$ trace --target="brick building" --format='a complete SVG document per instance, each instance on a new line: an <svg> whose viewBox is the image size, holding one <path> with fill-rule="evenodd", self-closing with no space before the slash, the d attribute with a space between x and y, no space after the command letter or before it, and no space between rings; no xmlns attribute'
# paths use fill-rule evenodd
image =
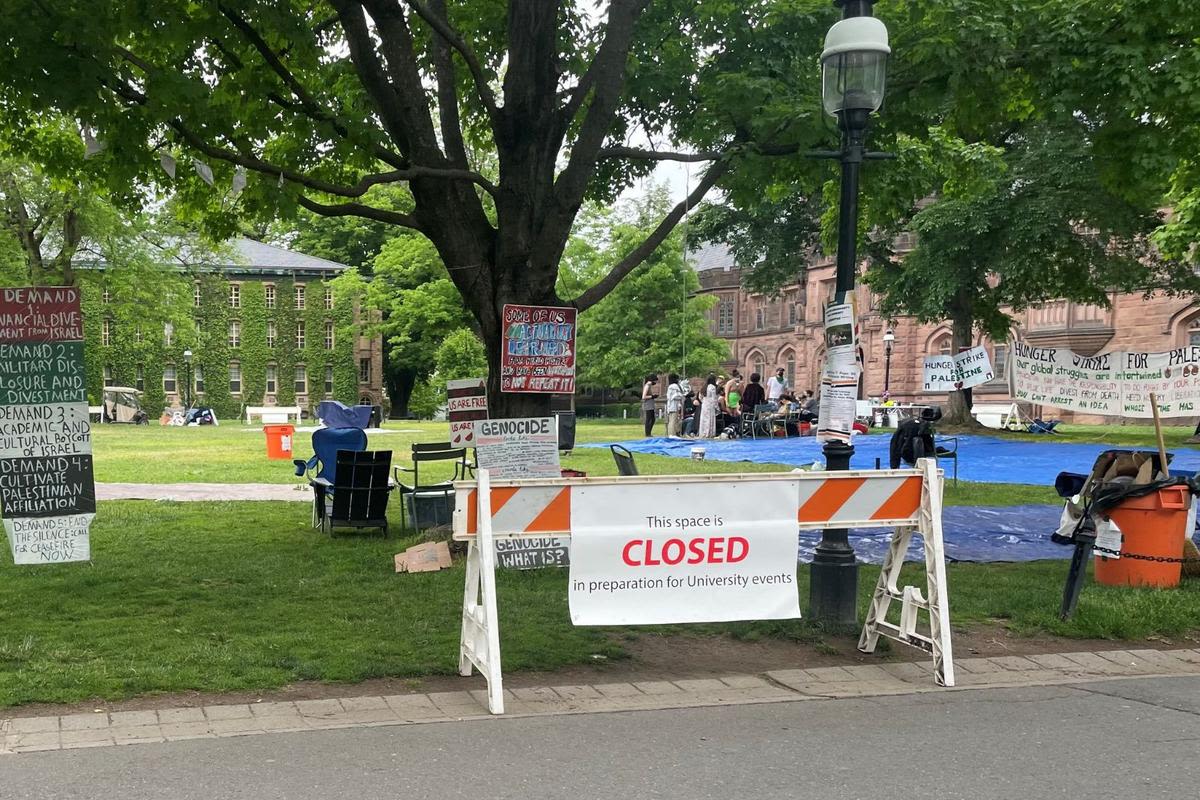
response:
<svg viewBox="0 0 1200 800"><path fill-rule="evenodd" d="M702 292L719 298L710 312L711 331L729 343L731 359L722 366L726 372L736 366L746 375L757 370L765 376L779 366L785 369L790 385L800 389L817 388L823 359L822 308L834 297L835 262L825 256L809 265L801 282L784 287L776 298L743 290L740 271L725 245L709 244L687 254L698 275ZM1189 344L1200 344L1200 303L1192 299L1156 295L1146 300L1139 294L1113 294L1111 309L1056 300L1018 314L1013 335L1034 345L1068 347L1084 356L1115 350L1162 351ZM891 396L899 402L945 403L946 395L921 393L923 356L951 353L950 323L921 324L910 318L899 318L890 325L895 333L888 386ZM885 388L885 348L883 336L889 326L879 313L876 296L861 283L856 290L862 349L865 357L862 397L878 397ZM1009 346L979 337L975 341L988 349L997 379L974 390L976 402L1004 402L1010 400L1005 370ZM1046 410L1058 417L1064 412Z"/></svg>

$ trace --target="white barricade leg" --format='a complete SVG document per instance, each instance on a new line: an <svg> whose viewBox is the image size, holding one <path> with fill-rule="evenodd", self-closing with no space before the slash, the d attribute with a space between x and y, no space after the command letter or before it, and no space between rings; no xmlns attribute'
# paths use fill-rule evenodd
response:
<svg viewBox="0 0 1200 800"><path fill-rule="evenodd" d="M954 680L944 546L942 532L942 501L943 477L934 459L921 459L917 465L923 472L921 504L917 531L923 539L926 567L926 591L923 595L919 587L899 587L900 574L914 530L910 527L897 528L891 540L860 638L858 648L864 652L874 652L880 634L924 650L933 656L936 683L945 686L954 686ZM928 612L930 635L926 636L916 630L920 610ZM886 620L892 601L900 601L901 609L899 625Z"/></svg>
<svg viewBox="0 0 1200 800"><path fill-rule="evenodd" d="M492 530L490 479L487 470L479 470L477 488L479 529L476 538L468 546L459 665L460 675L470 675L473 666L479 669L487 681L489 712L501 715L504 711L501 660L499 640L497 603L495 584L495 551Z"/></svg>

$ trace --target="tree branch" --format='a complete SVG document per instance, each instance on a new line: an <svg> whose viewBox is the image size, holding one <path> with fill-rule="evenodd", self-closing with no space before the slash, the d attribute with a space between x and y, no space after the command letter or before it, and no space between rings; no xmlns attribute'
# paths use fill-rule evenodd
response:
<svg viewBox="0 0 1200 800"><path fill-rule="evenodd" d="M453 163L465 169L469 164L461 128L461 121L458 104L456 71L449 45L444 38L435 37L431 44L438 92L438 109L443 143L448 159ZM448 19L445 0L430 0L430 10L444 20Z"/></svg>
<svg viewBox="0 0 1200 800"><path fill-rule="evenodd" d="M651 150L621 146L602 148L598 154L598 160L621 158L641 160L689 162L717 161L726 154L722 152L711 152L689 153Z"/></svg>
<svg viewBox="0 0 1200 800"><path fill-rule="evenodd" d="M689 209L697 206L707 193L730 168L729 160L722 160L713 164L706 172L704 177L691 194L673 208L646 239L623 258L597 283L569 303L582 312L600 301L612 291L625 276L642 263L662 244Z"/></svg>
<svg viewBox="0 0 1200 800"><path fill-rule="evenodd" d="M445 42L460 54L472 75L478 95L494 125L499 123L500 115L495 96L482 65L474 51L450 25L445 15L445 2L438 3L442 12L441 17L425 4L415 0L404 0Z"/></svg>
<svg viewBox="0 0 1200 800"><path fill-rule="evenodd" d="M424 231L414 216L398 212L381 209L358 203L347 203L332 205L319 203L303 195L299 195L296 200L304 208L319 215L333 217L354 216L409 228L422 232Z"/></svg>
<svg viewBox="0 0 1200 800"><path fill-rule="evenodd" d="M315 97L305 88L258 32L247 20L223 3L219 3L218 7L221 12L260 55L273 72L277 75L299 101L299 105L279 102L280 105L302 113L315 121L327 123L340 138L350 141L356 141L346 124L335 114L322 107ZM402 156L375 142L356 142L371 149L376 158L399 169L409 166ZM229 58L237 57L222 48Z"/></svg>

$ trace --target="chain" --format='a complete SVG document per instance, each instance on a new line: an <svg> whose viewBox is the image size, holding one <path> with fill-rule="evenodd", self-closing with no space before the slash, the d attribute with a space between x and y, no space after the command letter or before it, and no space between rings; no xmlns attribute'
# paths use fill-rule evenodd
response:
<svg viewBox="0 0 1200 800"><path fill-rule="evenodd" d="M1098 553L1137 560L1165 563L1200 563L1200 558L1185 557L1179 558L1174 558L1162 556L1152 556L1134 553L1124 552L1107 548L1097 545L1093 545L1093 550Z"/></svg>

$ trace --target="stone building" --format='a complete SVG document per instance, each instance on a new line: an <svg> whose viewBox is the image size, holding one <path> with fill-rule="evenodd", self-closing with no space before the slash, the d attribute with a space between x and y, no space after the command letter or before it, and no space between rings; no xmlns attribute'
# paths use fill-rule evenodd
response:
<svg viewBox="0 0 1200 800"><path fill-rule="evenodd" d="M749 292L741 287L741 273L725 245L709 244L687 254L698 275L702 292L719 298L710 312L711 331L728 342L731 356L722 369L739 368L745 375L757 371L765 376L779 366L785 368L789 384L799 389L817 388L823 359L822 311L835 292L835 260L823 257L808 266L802 282L785 286L776 298ZM1160 352L1188 344L1200 344L1200 304L1190 298L1113 293L1111 309L1056 300L1017 314L1014 336L1040 346L1067 347L1083 355L1119 350ZM921 392L923 356L951 353L950 323L921 324L908 317L887 322L879 313L877 299L867 286L859 284L856 290L864 364L862 397L878 397L886 387L897 402L945 403L946 395ZM977 337L989 352L997 379L974 389L976 403L1006 402L1010 399L1006 376L1009 345ZM890 326L895 336L889 368L885 354L884 333ZM1043 413L1064 418L1066 413L1046 408ZM900 241L897 249L902 255L908 242ZM1039 416L1044 411L1035 407L1026 411Z"/></svg>
<svg viewBox="0 0 1200 800"><path fill-rule="evenodd" d="M90 401L96 404L102 386L130 386L142 393L144 405L153 417L161 407L177 407L191 402L214 407L222 417L240 416L245 406L296 405L309 412L323 399L383 404L383 361L381 336L366 334L358 297L330 282L348 268L344 265L245 238L235 238L211 254L183 259L187 265L165 266L154 287L165 308L132 307L119 301L123 289L102 263L80 263L85 325L85 347Z"/></svg>

